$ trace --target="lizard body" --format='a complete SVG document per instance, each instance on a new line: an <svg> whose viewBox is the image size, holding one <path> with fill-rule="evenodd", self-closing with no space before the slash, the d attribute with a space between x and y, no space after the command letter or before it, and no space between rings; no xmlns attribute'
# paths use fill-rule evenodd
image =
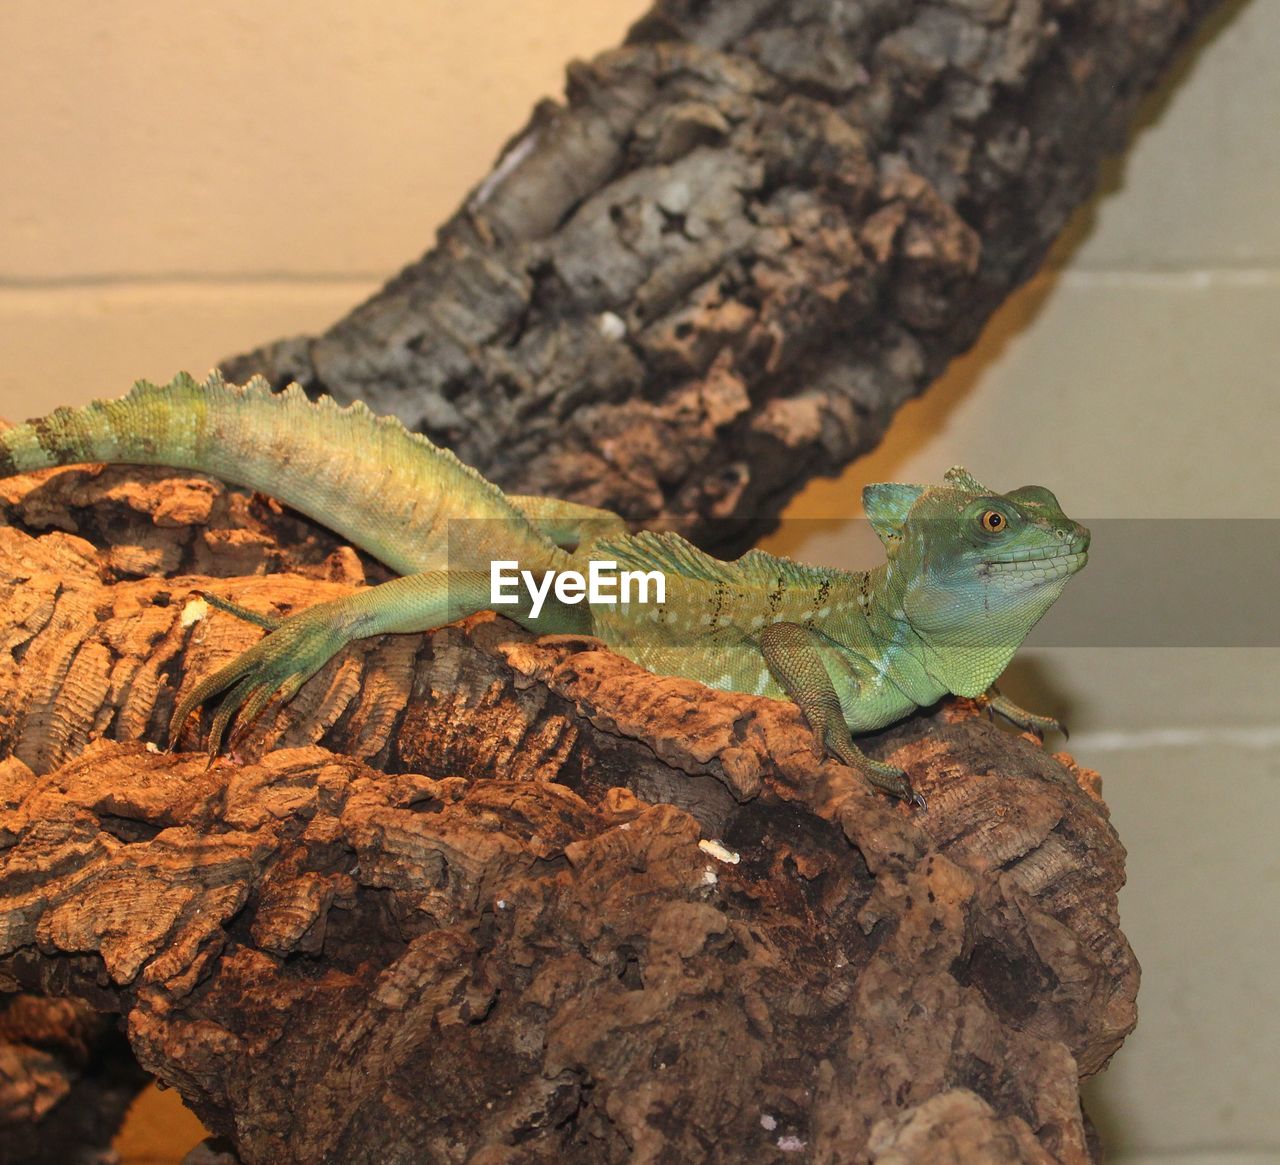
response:
<svg viewBox="0 0 1280 1165"><path fill-rule="evenodd" d="M550 499L508 496L446 450L357 404L343 409L327 398L312 402L295 385L276 395L261 381L229 386L215 372L204 385L182 374L166 387L140 382L125 398L61 410L0 434L0 477L60 465L93 462L155 464L195 470L265 492L323 524L404 576L274 621L214 598L214 605L269 628L264 640L189 690L173 714L171 740L196 706L221 695L209 739L214 752L233 718L247 725L273 697L287 699L341 647L355 639L383 633L427 630L491 606L490 563L512 560L538 578L610 561L625 570L662 572L668 586L663 601L588 605L550 600L538 610L525 599L500 610L534 631L587 633L651 671L698 680L712 687L796 701L824 748L891 794L917 801L902 771L862 755L849 733L876 730L948 694L984 695L1023 639L1087 559L1088 531L1065 516L1051 492L1036 486L998 495L957 468L937 487L885 484L865 487L864 506L887 551L887 562L865 573L807 566L756 550L731 563L715 559L671 532L628 534L623 520L610 512ZM1023 726L1053 726L998 697L991 705Z"/></svg>

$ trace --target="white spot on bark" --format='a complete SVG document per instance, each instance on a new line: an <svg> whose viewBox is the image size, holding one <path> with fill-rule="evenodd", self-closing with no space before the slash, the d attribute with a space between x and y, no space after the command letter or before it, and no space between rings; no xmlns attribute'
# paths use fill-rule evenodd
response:
<svg viewBox="0 0 1280 1165"><path fill-rule="evenodd" d="M663 209L672 214L682 214L688 211L691 201L691 192L688 182L677 179L668 183L659 191L656 200Z"/></svg>
<svg viewBox="0 0 1280 1165"><path fill-rule="evenodd" d="M191 626L207 617L209 610L209 604L201 597L197 596L189 599L182 611L180 618L180 625L185 628Z"/></svg>
<svg viewBox="0 0 1280 1165"><path fill-rule="evenodd" d="M606 339L613 341L621 340L627 333L627 326L624 320L613 311L605 311L599 315L597 322L600 334Z"/></svg>
<svg viewBox="0 0 1280 1165"><path fill-rule="evenodd" d="M738 864L740 860L740 854L730 850L721 842L716 839L701 839L698 844L701 851L718 860L727 864Z"/></svg>

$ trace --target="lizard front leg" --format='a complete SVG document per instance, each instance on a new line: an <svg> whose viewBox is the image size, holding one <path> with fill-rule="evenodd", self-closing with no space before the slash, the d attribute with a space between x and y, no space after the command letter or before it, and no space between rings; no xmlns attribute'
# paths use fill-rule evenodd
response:
<svg viewBox="0 0 1280 1165"><path fill-rule="evenodd" d="M913 791L905 771L866 756L854 743L843 714L840 699L818 649L816 633L800 624L781 622L766 627L761 633L759 642L767 666L774 679L800 708L817 737L819 746L862 774L873 786L920 808L925 808L924 797Z"/></svg>

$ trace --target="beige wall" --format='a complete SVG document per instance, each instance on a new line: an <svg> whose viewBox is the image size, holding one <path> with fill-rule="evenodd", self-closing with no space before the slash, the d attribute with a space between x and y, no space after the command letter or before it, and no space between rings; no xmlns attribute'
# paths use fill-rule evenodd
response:
<svg viewBox="0 0 1280 1165"><path fill-rule="evenodd" d="M0 415L21 416L123 390L134 377L204 370L222 356L285 333L321 328L421 251L539 97L557 92L563 61L615 43L644 0L389 1L358 17L349 4L231 3L200 7L125 0L107 7L64 0L0 15L0 348ZM1049 272L1004 307L978 346L924 399L905 408L884 446L836 482L815 482L791 514L850 519L865 480L932 480L957 461L1001 487L1039 480L1099 531L1095 563L1126 517L1280 518L1276 370L1280 339L1280 3L1250 0L1234 8L1161 100L1102 197L1078 218ZM1121 916L1144 967L1141 1026L1090 1095L1118 1162L1280 1162L1280 878L1279 649L1075 648L1030 651L1009 686L1042 708L1067 711L1079 759L1099 769L1131 862ZM771 543L814 560L854 566L850 529L834 523L783 530ZM1231 578L1203 600L1231 602Z"/></svg>
<svg viewBox="0 0 1280 1165"><path fill-rule="evenodd" d="M325 327L431 244L435 228L484 174L537 100L560 93L565 62L615 45L645 6L642 0L425 0L387 0L367 7L331 0L266 3L238 0L199 5L150 0L52 0L44 4L0 4L0 267L0 415L18 419L56 403L76 403L125 390L139 376L168 379L179 368L202 374L220 358L278 336Z"/></svg>

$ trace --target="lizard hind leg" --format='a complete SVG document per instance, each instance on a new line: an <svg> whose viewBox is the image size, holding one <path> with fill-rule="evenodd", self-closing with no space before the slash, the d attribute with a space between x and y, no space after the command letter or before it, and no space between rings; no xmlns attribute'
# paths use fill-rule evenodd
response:
<svg viewBox="0 0 1280 1165"><path fill-rule="evenodd" d="M776 681L799 707L816 735L820 747L861 773L872 786L922 809L926 807L924 798L912 789L909 779L903 770L866 756L854 743L844 718L838 694L814 642L815 633L799 624L782 622L765 627L760 636L760 644L767 666Z"/></svg>
<svg viewBox="0 0 1280 1165"><path fill-rule="evenodd" d="M260 641L196 685L179 701L169 725L169 747L173 748L190 714L213 697L221 697L208 739L209 754L216 755L230 726L236 735L256 718L273 698L286 701L338 651L353 640L389 633L407 633L432 629L489 607L489 577L473 572L426 572L400 578L312 606L281 620L259 615L221 599L211 605L269 629Z"/></svg>

